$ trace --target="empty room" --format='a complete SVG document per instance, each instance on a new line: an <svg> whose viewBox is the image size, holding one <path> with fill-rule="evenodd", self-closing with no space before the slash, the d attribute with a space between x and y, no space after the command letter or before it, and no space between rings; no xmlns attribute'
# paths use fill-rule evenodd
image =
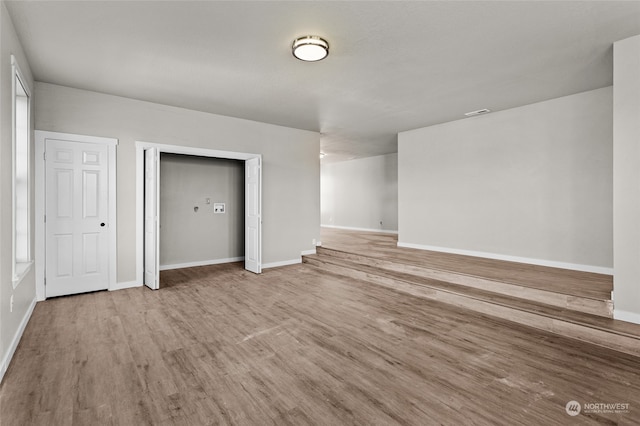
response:
<svg viewBox="0 0 640 426"><path fill-rule="evenodd" d="M32 1L0 0L0 425L573 425L640 424L640 1Z"/></svg>

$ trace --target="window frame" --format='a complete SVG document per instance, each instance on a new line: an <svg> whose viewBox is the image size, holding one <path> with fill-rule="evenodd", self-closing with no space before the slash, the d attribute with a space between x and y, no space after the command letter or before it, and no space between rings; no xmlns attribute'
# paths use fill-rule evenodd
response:
<svg viewBox="0 0 640 426"><path fill-rule="evenodd" d="M17 287L30 270L33 264L33 254L31 241L32 231L31 220L32 216L31 189L31 115L31 91L14 55L11 55L12 75L12 209L12 279L13 289ZM26 106L20 107L27 111L23 121L26 131L21 132L22 136L19 136L18 125L18 119L20 114L18 97L26 96ZM18 233L19 213L26 218L26 222L20 224L27 230L21 238L26 239L20 242L27 249L21 249L22 253L18 253L19 239ZM23 164L19 164L19 143L26 144L21 151ZM22 189L18 188L20 177L25 177L26 183ZM19 200L27 204L21 213L18 208ZM24 94L19 92L19 83ZM20 170L21 176L17 176Z"/></svg>

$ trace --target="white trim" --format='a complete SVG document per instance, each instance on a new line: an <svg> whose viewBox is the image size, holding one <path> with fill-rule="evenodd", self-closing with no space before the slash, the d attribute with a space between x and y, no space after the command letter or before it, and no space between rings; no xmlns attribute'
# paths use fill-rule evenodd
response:
<svg viewBox="0 0 640 426"><path fill-rule="evenodd" d="M398 234L398 230L386 230L370 228L351 227L343 226L328 225L322 224L321 227L326 228L339 229L346 230L359 231L379 233L392 234Z"/></svg>
<svg viewBox="0 0 640 426"><path fill-rule="evenodd" d="M108 147L108 154L109 166L108 170L109 188L109 200L108 198L109 210L108 226L109 234L109 255L110 259L109 270L109 288L115 287L117 280L117 259L118 255L117 246L117 168L116 166L117 162L116 147L118 143L118 139L110 139L102 138Z"/></svg>
<svg viewBox="0 0 640 426"><path fill-rule="evenodd" d="M35 130L37 140L39 134L42 139L50 139L73 142L79 142L106 145L115 148L119 143L117 138L104 137L84 135L77 134L56 132L39 130Z"/></svg>
<svg viewBox="0 0 640 426"><path fill-rule="evenodd" d="M254 158L259 158L262 165L262 154L257 154L234 152L192 147L177 145L160 144L151 142L139 141L135 141L136 159L136 280L141 283L144 281L144 150L148 148L156 148L159 153L169 153L238 160L248 160ZM260 235L260 255L262 258L262 235ZM262 205L262 198L260 202Z"/></svg>
<svg viewBox="0 0 640 426"><path fill-rule="evenodd" d="M142 286L142 283L138 283L140 282L134 280L134 281L123 282L119 282L114 285L109 287L108 291L114 291L131 288L140 287Z"/></svg>
<svg viewBox="0 0 640 426"><path fill-rule="evenodd" d="M191 262L176 264L160 265L160 271L178 269L194 267L202 266L206 266L220 264L236 262L244 261L245 257L241 256L239 257L226 258L210 260Z"/></svg>
<svg viewBox="0 0 640 426"><path fill-rule="evenodd" d="M145 202L144 193L144 186L145 174L144 161L145 157L144 148L136 143L136 159L135 157L136 165L135 173L136 171L136 281L142 286L144 282L144 206Z"/></svg>
<svg viewBox="0 0 640 426"><path fill-rule="evenodd" d="M44 224L45 204L45 184L44 138L41 139L38 130L35 133L35 249L35 270L36 292L36 299L39 301L45 301L44 273L45 261L45 228Z"/></svg>
<svg viewBox="0 0 640 426"><path fill-rule="evenodd" d="M13 288L14 290L19 285L23 278L25 278L31 269L34 264L34 260L27 262L14 262L14 276L12 280Z"/></svg>
<svg viewBox="0 0 640 426"><path fill-rule="evenodd" d="M316 254L316 248L309 250L303 250L301 253L302 256L308 255L312 255Z"/></svg>
<svg viewBox="0 0 640 426"><path fill-rule="evenodd" d="M455 254L477 257L521 263L557 268L608 275L613 275L613 268L600 267L596 266L569 263L529 258L491 253L441 247L409 243L398 242L396 246L400 247L409 248L432 251Z"/></svg>
<svg viewBox="0 0 640 426"><path fill-rule="evenodd" d="M34 298L31 303L26 312L18 328L5 355L0 366L0 384L8 368L26 327L30 319L36 305L36 299Z"/></svg>
<svg viewBox="0 0 640 426"><path fill-rule="evenodd" d="M640 324L640 313L637 313L619 310L614 308L613 317L615 320L619 320L637 324Z"/></svg>
<svg viewBox="0 0 640 426"><path fill-rule="evenodd" d="M297 264L301 264L303 259L299 258L297 259L287 260L285 261L273 262L265 264L262 265L262 269L274 268L276 267L287 266Z"/></svg>
<svg viewBox="0 0 640 426"><path fill-rule="evenodd" d="M247 160L258 157L262 155L256 154L216 150L209 149L177 145L160 144L151 142L137 141L135 143L136 148L140 148L143 150L149 148L157 148L160 153L170 153L208 157L238 160Z"/></svg>
<svg viewBox="0 0 640 426"><path fill-rule="evenodd" d="M31 194L32 188L30 159L32 139L31 134L33 120L31 91L16 59L13 54L10 56L12 69L11 77L12 81L11 103L12 117L11 126L12 136L11 143L12 181L11 192L12 190L11 203L12 226L11 228L12 250L11 260L12 264L12 285L15 290L31 267L33 260L33 253L31 243L31 238L33 230L31 226L31 217L32 213ZM16 79L18 80L26 95L27 101L27 187L27 213L29 217L27 227L27 260L24 262L16 262L16 171L17 141L16 122L17 118L16 111L16 104L17 92ZM17 263L26 263L27 265L23 266L19 269Z"/></svg>
<svg viewBox="0 0 640 426"><path fill-rule="evenodd" d="M109 237L109 254L110 260L108 278L108 289L117 288L116 280L117 272L117 204L116 148L118 144L118 139L112 138L35 130L35 229L35 233L36 299L40 301L45 300L46 296L44 283L45 273L45 227L44 223L45 207L45 141L49 139L106 145L108 152L108 177L110 189L108 197L109 211L108 227Z"/></svg>

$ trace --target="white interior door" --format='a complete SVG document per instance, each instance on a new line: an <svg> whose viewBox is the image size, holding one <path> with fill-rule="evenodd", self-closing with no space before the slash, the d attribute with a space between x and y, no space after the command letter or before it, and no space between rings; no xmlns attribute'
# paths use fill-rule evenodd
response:
<svg viewBox="0 0 640 426"><path fill-rule="evenodd" d="M261 273L261 173L261 160L259 156L245 161L245 269L255 273Z"/></svg>
<svg viewBox="0 0 640 426"><path fill-rule="evenodd" d="M149 148L145 150L144 202L144 284L152 289L159 289L159 199L159 153L157 148Z"/></svg>
<svg viewBox="0 0 640 426"><path fill-rule="evenodd" d="M45 297L52 297L107 289L109 285L110 250L109 243L109 158L107 145L49 139L46 144L45 153Z"/></svg>

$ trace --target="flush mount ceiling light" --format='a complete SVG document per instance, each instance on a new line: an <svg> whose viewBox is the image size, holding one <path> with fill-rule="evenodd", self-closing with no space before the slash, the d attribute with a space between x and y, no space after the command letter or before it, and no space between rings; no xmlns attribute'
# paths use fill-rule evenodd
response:
<svg viewBox="0 0 640 426"><path fill-rule="evenodd" d="M317 36L310 36L312 35L298 38L293 42L292 49L293 55L298 59L304 61L318 61L323 59L329 54L329 45L327 41Z"/></svg>

